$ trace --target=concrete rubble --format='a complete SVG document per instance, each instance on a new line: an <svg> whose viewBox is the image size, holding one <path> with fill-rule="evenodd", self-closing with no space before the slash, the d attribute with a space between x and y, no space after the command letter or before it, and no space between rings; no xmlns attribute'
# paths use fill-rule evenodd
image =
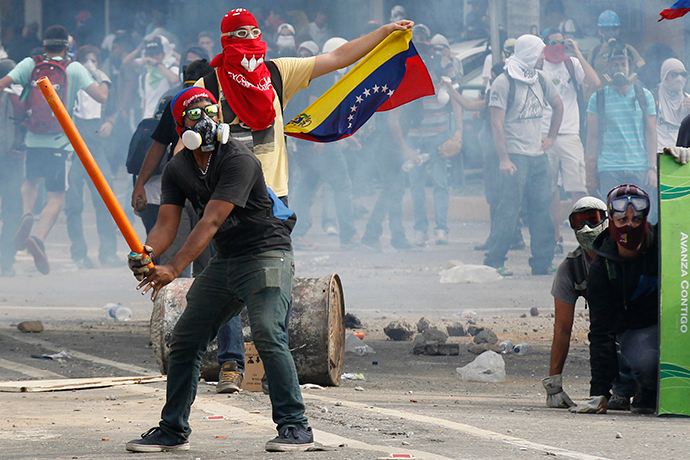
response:
<svg viewBox="0 0 690 460"><path fill-rule="evenodd" d="M406 321L393 321L384 328L384 332L391 340L398 341L406 341L411 340L415 332L415 328L411 324Z"/></svg>

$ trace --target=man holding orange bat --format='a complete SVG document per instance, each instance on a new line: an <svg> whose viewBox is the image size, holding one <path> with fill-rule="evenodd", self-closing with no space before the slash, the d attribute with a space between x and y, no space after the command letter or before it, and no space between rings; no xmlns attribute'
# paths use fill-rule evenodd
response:
<svg viewBox="0 0 690 460"><path fill-rule="evenodd" d="M239 141L229 138L229 126L218 122L219 106L211 92L198 86L180 91L172 101L172 112L185 148L169 162L163 173L161 205L156 224L147 237L144 254L130 253L130 267L141 281L139 288L156 291L169 283L213 241L217 254L202 273L196 277L187 295L188 305L173 330L167 380L166 401L159 424L125 446L127 450L135 452L188 451L191 430L188 421L191 405L195 398L199 376L200 350L205 350L220 328L247 306L254 342L264 363L278 436L266 444L267 451L303 451L314 445L312 431L308 426L295 366L288 345L286 313L290 303L294 266L290 235L296 217L266 186L260 162L252 152ZM147 267L156 254L166 251L175 238L185 200L189 200L201 218L170 264Z"/></svg>

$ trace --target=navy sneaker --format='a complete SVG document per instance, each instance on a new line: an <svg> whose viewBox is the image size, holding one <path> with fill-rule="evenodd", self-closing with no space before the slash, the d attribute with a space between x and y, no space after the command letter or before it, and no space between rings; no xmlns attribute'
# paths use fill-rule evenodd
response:
<svg viewBox="0 0 690 460"><path fill-rule="evenodd" d="M167 435L158 427L154 427L141 435L141 439L136 439L126 443L126 450L133 452L156 452L179 451L185 451L191 449L188 441L179 442L174 440Z"/></svg>
<svg viewBox="0 0 690 460"><path fill-rule="evenodd" d="M314 447L314 443L312 429L308 428L292 426L287 426L279 430L279 435L275 438L267 442L265 446L266 451L273 452L292 452L305 451L310 448Z"/></svg>

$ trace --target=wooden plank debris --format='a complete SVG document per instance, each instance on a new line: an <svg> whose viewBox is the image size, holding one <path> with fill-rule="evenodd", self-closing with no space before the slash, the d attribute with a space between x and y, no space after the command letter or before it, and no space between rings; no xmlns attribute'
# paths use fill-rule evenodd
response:
<svg viewBox="0 0 690 460"><path fill-rule="evenodd" d="M0 392L42 392L85 389L110 387L124 385L163 382L166 380L166 376L161 375L157 376L145 376L123 377L101 378L62 379L50 380L33 380L0 382Z"/></svg>

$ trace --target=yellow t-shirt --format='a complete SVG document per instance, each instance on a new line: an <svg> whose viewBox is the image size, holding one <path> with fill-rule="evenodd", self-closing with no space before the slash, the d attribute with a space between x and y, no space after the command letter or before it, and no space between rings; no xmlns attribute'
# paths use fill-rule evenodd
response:
<svg viewBox="0 0 690 460"><path fill-rule="evenodd" d="M266 184L280 197L288 196L288 180L289 174L287 152L284 133L284 123L280 101L274 88L274 105L276 116L273 127L273 141L254 146L254 152L261 163ZM280 58L270 61L275 63L281 75L283 87L283 105L287 105L291 98L300 90L308 87L315 62L315 57L308 58ZM221 108L220 121L232 125L241 123L236 116L230 121L224 119L222 110L224 97L219 83L219 100ZM196 86L204 86L203 78L196 82Z"/></svg>

